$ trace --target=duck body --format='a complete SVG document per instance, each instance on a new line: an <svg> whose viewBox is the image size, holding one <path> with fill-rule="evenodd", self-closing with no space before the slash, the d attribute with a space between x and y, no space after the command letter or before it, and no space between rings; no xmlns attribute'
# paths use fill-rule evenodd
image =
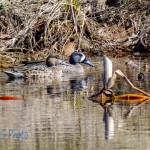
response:
<svg viewBox="0 0 150 150"><path fill-rule="evenodd" d="M90 66L94 66L91 62L86 59L84 54L79 52L73 52L71 56L70 57L69 62L71 63L67 63L60 59L61 58L57 55L49 55L46 60L44 64L42 61L42 64L38 63L38 64L35 63L31 64L33 63L24 66L20 68L14 69L10 71L5 71L5 72L9 77L10 78L50 78L61 77L68 74L77 73L84 73L84 69L83 68L79 63L84 63Z"/></svg>
<svg viewBox="0 0 150 150"><path fill-rule="evenodd" d="M62 73L63 67L62 65L58 66L49 67L45 66L35 66L31 68L24 72L24 77L27 78L48 78L59 77L63 76L63 71Z"/></svg>

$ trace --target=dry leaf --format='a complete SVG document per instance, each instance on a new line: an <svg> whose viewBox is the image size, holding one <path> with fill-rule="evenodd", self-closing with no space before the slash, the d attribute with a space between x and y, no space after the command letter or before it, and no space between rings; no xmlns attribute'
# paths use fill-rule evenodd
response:
<svg viewBox="0 0 150 150"><path fill-rule="evenodd" d="M76 50L76 44L73 42L69 42L71 43L67 43L63 48L62 51L62 55L69 56Z"/></svg>

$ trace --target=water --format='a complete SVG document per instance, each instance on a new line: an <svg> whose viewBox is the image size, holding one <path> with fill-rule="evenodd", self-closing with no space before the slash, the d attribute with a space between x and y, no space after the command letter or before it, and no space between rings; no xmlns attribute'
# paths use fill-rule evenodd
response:
<svg viewBox="0 0 150 150"><path fill-rule="evenodd" d="M0 86L0 95L10 95L23 96L24 100L20 100L0 101L0 149L19 150L37 149L54 150L80 150L102 149L127 150L150 150L150 102L139 105L133 103L117 102L107 111L97 103L92 102L89 98L90 96L99 92L102 87L102 81L101 77L102 69L102 58L92 58L91 61L96 63L97 69L92 68L88 71L87 75L82 77L76 76L70 79L66 78L62 80L48 81L35 80L37 81L30 80L26 81L22 80L8 81L1 77ZM138 69L127 69L124 64L127 58L112 59L114 65L113 68L122 70L136 86L145 91L150 93L150 79L146 79L142 81L137 81L137 75L141 70L150 75L150 69L142 69L143 64L145 63L150 67L150 60L146 58L137 57L133 58L138 65ZM137 93L136 91L132 90L119 78L117 78L115 85L113 89L116 94L131 93Z"/></svg>

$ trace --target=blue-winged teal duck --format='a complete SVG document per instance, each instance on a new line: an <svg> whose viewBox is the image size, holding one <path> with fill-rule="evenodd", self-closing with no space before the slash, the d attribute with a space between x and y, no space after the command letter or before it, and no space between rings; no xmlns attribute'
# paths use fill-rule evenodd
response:
<svg viewBox="0 0 150 150"><path fill-rule="evenodd" d="M49 55L47 58L45 63L40 64L38 63L26 65L20 68L11 70L12 71L5 71L6 74L11 78L40 78L38 77L44 78L59 77L64 76L62 75L69 73L67 74L74 73L84 73L84 69L83 68L79 63L83 63L88 65L94 67L94 66L91 62L86 59L84 54L80 52L73 52L70 57L69 59L69 63L67 63L60 59L61 58L57 55Z"/></svg>

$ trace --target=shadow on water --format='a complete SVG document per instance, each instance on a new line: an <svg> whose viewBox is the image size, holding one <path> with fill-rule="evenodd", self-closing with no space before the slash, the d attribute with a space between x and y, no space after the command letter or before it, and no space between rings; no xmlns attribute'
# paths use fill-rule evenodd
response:
<svg viewBox="0 0 150 150"><path fill-rule="evenodd" d="M97 103L93 103L89 98L93 94L98 93L103 86L101 77L102 67L102 59L93 58L98 67L88 73L88 75L80 77L78 76L72 78L58 79L54 81L48 80L23 80L25 79L0 82L0 95L9 95L22 96L25 100L0 101L0 145L1 149L49 149L53 150L78 149L84 149L88 150L95 149L124 149L128 150L137 149L148 149L150 146L150 123L150 103L148 102L140 106L134 103L116 102L108 108L104 108ZM127 58L121 58L117 59L112 59L114 65L114 69L118 69L118 68L124 72L136 86L150 93L150 79L146 79L142 81L138 81L137 77L138 73L136 70L130 69L125 66L124 63ZM126 83L122 82L118 77L113 89L116 94L134 93L136 92L128 87ZM141 65L141 59L135 58L135 62ZM150 74L150 71L146 69L146 74ZM150 63L147 59L146 63L149 65Z"/></svg>

